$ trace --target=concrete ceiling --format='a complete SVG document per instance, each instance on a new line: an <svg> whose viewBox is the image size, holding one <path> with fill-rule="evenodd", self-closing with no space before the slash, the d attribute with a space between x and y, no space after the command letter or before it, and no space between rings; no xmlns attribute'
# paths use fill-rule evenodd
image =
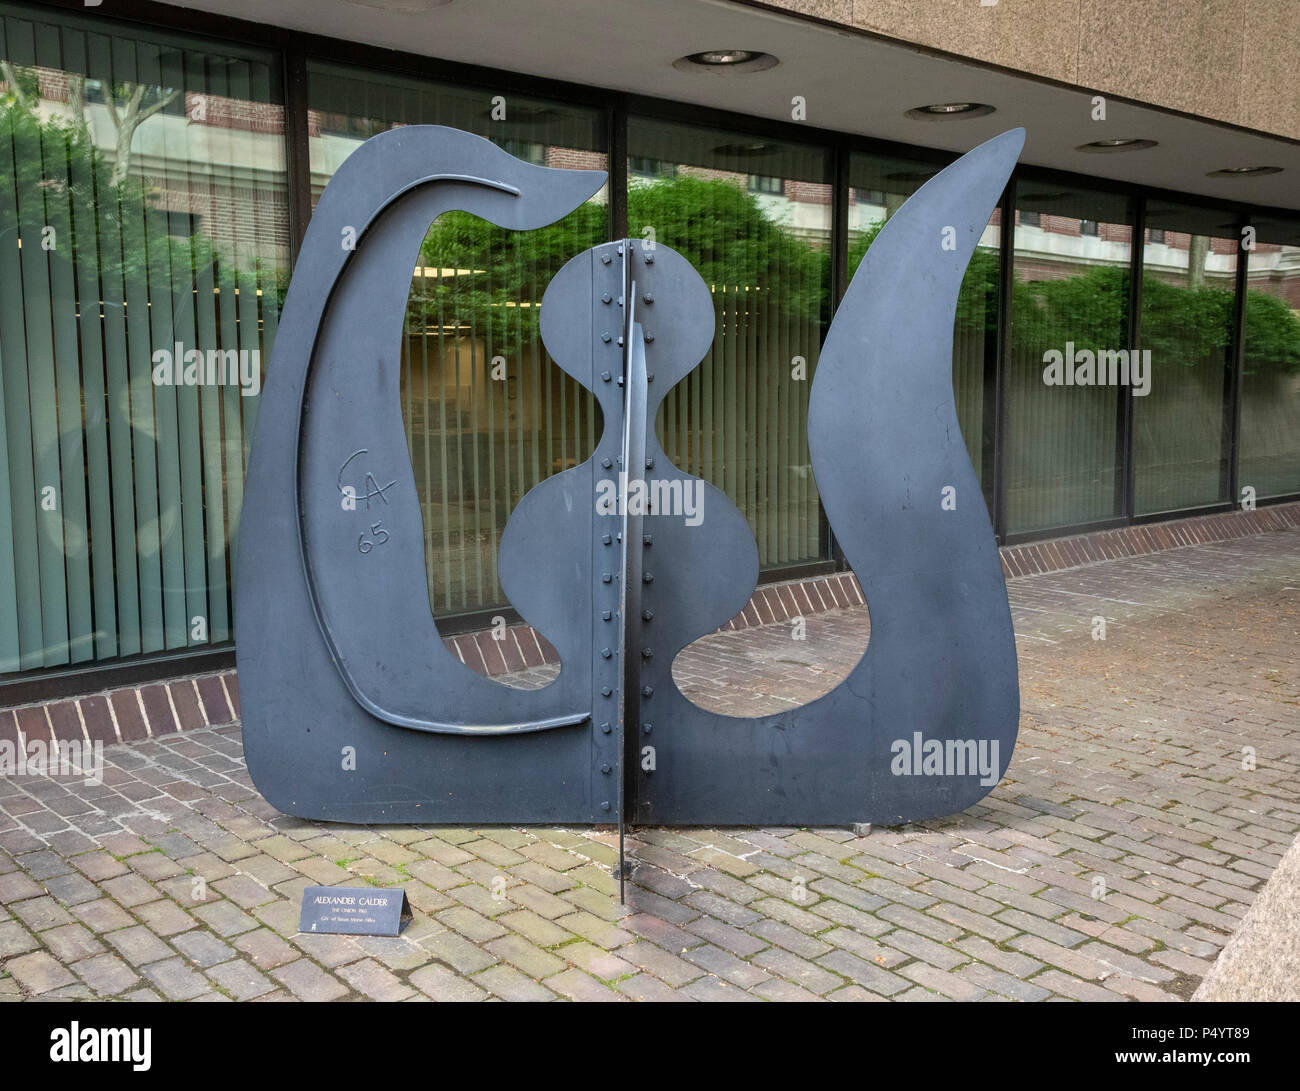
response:
<svg viewBox="0 0 1300 1091"><path fill-rule="evenodd" d="M1300 209L1300 143L1108 99L1106 121L1092 121L1091 90L1070 88L923 51L905 43L872 38L723 0L460 0L419 13L384 9L419 6L424 0L295 0L191 0L181 6L418 54L789 121L793 95L805 97L808 125L961 152L1011 127L1023 126L1029 134L1022 162L1214 197ZM765 72L681 71L672 62L687 54L724 47L773 53L782 63ZM904 116L907 109L932 102L973 101L994 105L996 112L985 117L917 121ZM1156 148L1124 153L1090 154L1075 150L1082 143L1121 136L1158 140ZM1229 166L1284 167L1281 174L1248 178L1209 178L1206 173ZM1279 80L1295 80L1295 73L1278 73Z"/></svg>

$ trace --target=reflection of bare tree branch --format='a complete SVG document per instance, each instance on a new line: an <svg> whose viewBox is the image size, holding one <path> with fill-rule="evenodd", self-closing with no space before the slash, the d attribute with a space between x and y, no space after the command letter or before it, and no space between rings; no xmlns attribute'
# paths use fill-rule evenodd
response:
<svg viewBox="0 0 1300 1091"><path fill-rule="evenodd" d="M147 87L142 84L120 84L104 96L109 115L116 130L115 164L112 179L114 184L120 183L127 175L130 165L132 140L136 131L142 123L174 101L180 94L179 90L168 91L147 107L141 107ZM124 96L125 100L120 109L115 101L119 94Z"/></svg>
<svg viewBox="0 0 1300 1091"><path fill-rule="evenodd" d="M120 128L120 119L114 101L114 95L111 89L104 96L107 109L115 128Z"/></svg>
<svg viewBox="0 0 1300 1091"><path fill-rule="evenodd" d="M1188 287L1202 287L1205 282L1206 263L1209 249L1209 240L1207 236L1191 235L1189 244Z"/></svg>
<svg viewBox="0 0 1300 1091"><path fill-rule="evenodd" d="M73 111L73 119L78 128L85 125L85 75L69 72L66 75L68 90L68 102Z"/></svg>

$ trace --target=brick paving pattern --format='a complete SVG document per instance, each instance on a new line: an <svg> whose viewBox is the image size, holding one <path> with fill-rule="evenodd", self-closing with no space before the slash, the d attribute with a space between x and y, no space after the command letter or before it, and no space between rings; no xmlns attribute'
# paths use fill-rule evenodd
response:
<svg viewBox="0 0 1300 1091"><path fill-rule="evenodd" d="M600 830L340 826L282 817L255 793L244 769L237 725L201 728L107 748L104 784L28 776L0 779L0 996L202 1000L543 1000L1140 1000L1189 998L1300 827L1300 698L1295 651L1300 633L1300 530L1287 530L1019 578L1009 584L1021 664L1022 732L1007 778L979 805L958 816L891 829L645 829L634 834L637 867L625 908L616 899L614 833ZM809 616L803 641L791 621L715 634L691 647L674 666L681 685L704 705L744 715L780 708L825 691L855 662L868 638L868 612L859 606ZM416 918L398 939L296 934L303 887L344 882L403 886ZM541 685L549 668L534 666L511 681Z"/></svg>

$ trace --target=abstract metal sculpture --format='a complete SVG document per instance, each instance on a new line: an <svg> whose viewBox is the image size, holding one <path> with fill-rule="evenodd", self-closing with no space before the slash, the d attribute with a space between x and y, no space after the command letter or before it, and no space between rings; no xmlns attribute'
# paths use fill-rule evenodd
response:
<svg viewBox="0 0 1300 1091"><path fill-rule="evenodd" d="M598 246L569 260L545 291L541 335L553 359L597 397L605 427L591 459L541 482L513 511L499 547L500 579L513 607L560 651L561 675L540 691L512 690L476 675L444 648L427 602L422 521L399 408L399 345L411 271L430 222L456 208L512 229L538 228L567 214L603 184L604 174L527 165L470 133L413 125L371 138L335 174L314 213L288 294L259 414L240 533L237 642L245 750L251 775L266 798L287 814L351 822L786 824L896 823L957 812L982 798L1006 769L1016 737L1019 705L1015 644L995 537L958 427L951 380L951 329L962 275L1024 143L1021 129L986 142L928 181L881 229L845 295L824 346L811 391L809 430L813 467L827 517L865 593L873 625L867 651L840 686L800 708L746 720L698 708L675 687L670 668L679 650L740 612L757 581L758 553L746 520L724 494L670 464L652 427L662 397L700 362L714 336L710 291L679 253L629 240ZM600 511L593 498L617 474L643 485L652 507ZM663 501L688 488L703 489L702 519L663 510Z"/></svg>

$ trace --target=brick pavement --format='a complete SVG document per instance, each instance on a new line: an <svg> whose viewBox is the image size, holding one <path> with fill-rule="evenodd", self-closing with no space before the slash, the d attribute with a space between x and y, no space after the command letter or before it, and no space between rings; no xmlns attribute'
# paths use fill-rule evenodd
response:
<svg viewBox="0 0 1300 1091"><path fill-rule="evenodd" d="M1300 828L1300 693L1294 652L1300 635L1300 529L1019 578L1009 584L1021 661L1022 734L1007 777L981 804L958 816L891 829L641 829L632 841L639 863L625 908L615 898L611 831L340 826L282 817L255 793L245 773L237 726L203 729L108 748L104 784L26 776L0 779L0 996L223 1000L433 999L924 1000L1099 1000L1188 998ZM736 714L772 710L826 691L855 661L868 638L868 611L857 607L808 618L802 642L789 622L713 635L691 647L674 667L682 685L701 703ZM396 940L296 934L301 889L314 883L401 884L415 909L415 921ZM511 678L518 685L542 684L547 667ZM1106 639L1093 639L1096 617L1106 618Z"/></svg>

